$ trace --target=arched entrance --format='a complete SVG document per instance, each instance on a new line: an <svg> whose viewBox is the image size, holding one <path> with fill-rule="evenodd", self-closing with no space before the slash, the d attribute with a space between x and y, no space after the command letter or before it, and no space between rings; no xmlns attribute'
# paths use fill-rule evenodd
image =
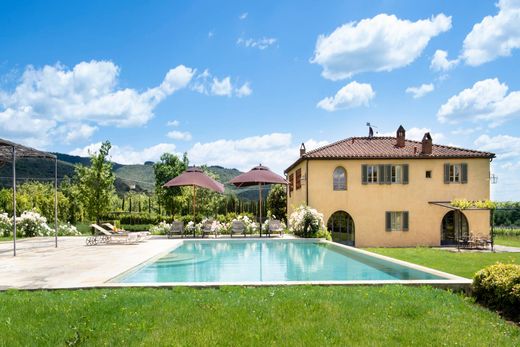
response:
<svg viewBox="0 0 520 347"><path fill-rule="evenodd" d="M327 223L327 229L331 232L333 241L342 243L353 246L355 245L355 225L351 215L344 211L337 211L332 214Z"/></svg>
<svg viewBox="0 0 520 347"><path fill-rule="evenodd" d="M443 218L441 224L441 245L453 245L457 244L458 240L469 237L469 231L468 222L466 217L461 211L457 210L453 210L446 213Z"/></svg>

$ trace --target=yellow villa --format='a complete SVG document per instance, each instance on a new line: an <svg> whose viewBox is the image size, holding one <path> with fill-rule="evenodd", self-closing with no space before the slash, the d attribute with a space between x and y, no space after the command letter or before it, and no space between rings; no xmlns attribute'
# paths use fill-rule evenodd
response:
<svg viewBox="0 0 520 347"><path fill-rule="evenodd" d="M307 152L303 143L300 149L300 157L285 170L289 183L288 194L288 215L301 204L307 204L324 214L324 220L334 240L361 247L379 246L394 247L423 245L434 246L453 244L470 233L485 236L489 235L490 225L490 212L486 210L470 210L460 211L451 207L450 202L455 199L486 200L490 199L490 161L496 156L491 153L434 144L430 134L426 133L421 142L407 140L405 129L400 125L395 137L356 137L348 138L314 150Z"/></svg>

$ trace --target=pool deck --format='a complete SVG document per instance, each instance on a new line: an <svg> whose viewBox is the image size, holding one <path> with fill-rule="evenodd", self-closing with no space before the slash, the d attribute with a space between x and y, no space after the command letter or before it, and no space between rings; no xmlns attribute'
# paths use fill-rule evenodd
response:
<svg viewBox="0 0 520 347"><path fill-rule="evenodd" d="M262 286L311 284L316 285L382 285L387 284L426 285L457 290L466 290L470 288L471 280L442 272L357 249L356 251L369 254L376 257L448 278L444 280L403 280L381 281L323 281L301 282L263 282L225 283L197 282L175 283L115 283L107 281L181 244L182 239L167 239L163 237L154 237L138 244L118 244L91 246L85 246L85 237L59 237L59 248L54 248L54 238L37 238L20 240L17 244L17 256L13 258L12 247L12 242L0 242L0 290L6 290L11 288L32 290L37 289L68 289L114 287L168 287L181 286L204 287L216 287L230 285ZM347 248L351 247L340 245Z"/></svg>

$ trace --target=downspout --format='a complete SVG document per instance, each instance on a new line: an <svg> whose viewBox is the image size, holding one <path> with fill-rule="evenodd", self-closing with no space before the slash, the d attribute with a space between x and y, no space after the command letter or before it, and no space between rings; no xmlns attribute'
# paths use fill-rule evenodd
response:
<svg viewBox="0 0 520 347"><path fill-rule="evenodd" d="M306 163L306 204L308 207L309 203L309 186L308 188L309 182L309 164L308 166L309 161L307 158Z"/></svg>

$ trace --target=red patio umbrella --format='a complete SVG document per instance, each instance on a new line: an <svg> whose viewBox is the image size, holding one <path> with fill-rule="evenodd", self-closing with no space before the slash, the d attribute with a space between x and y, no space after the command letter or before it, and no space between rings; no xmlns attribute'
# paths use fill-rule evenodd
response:
<svg viewBox="0 0 520 347"><path fill-rule="evenodd" d="M206 188L220 193L224 193L224 185L205 174L201 168L195 167L190 167L180 175L174 178L163 185L164 187L185 186L193 186L193 214L195 220L196 200L196 187Z"/></svg>
<svg viewBox="0 0 520 347"><path fill-rule="evenodd" d="M258 185L259 189L259 213L260 233L260 237L262 232L262 195L261 190L263 184L282 184L287 185L288 183L284 178L280 176L269 170L269 168L260 164L260 165L253 168L250 171L237 176L228 182L239 188L251 186Z"/></svg>

